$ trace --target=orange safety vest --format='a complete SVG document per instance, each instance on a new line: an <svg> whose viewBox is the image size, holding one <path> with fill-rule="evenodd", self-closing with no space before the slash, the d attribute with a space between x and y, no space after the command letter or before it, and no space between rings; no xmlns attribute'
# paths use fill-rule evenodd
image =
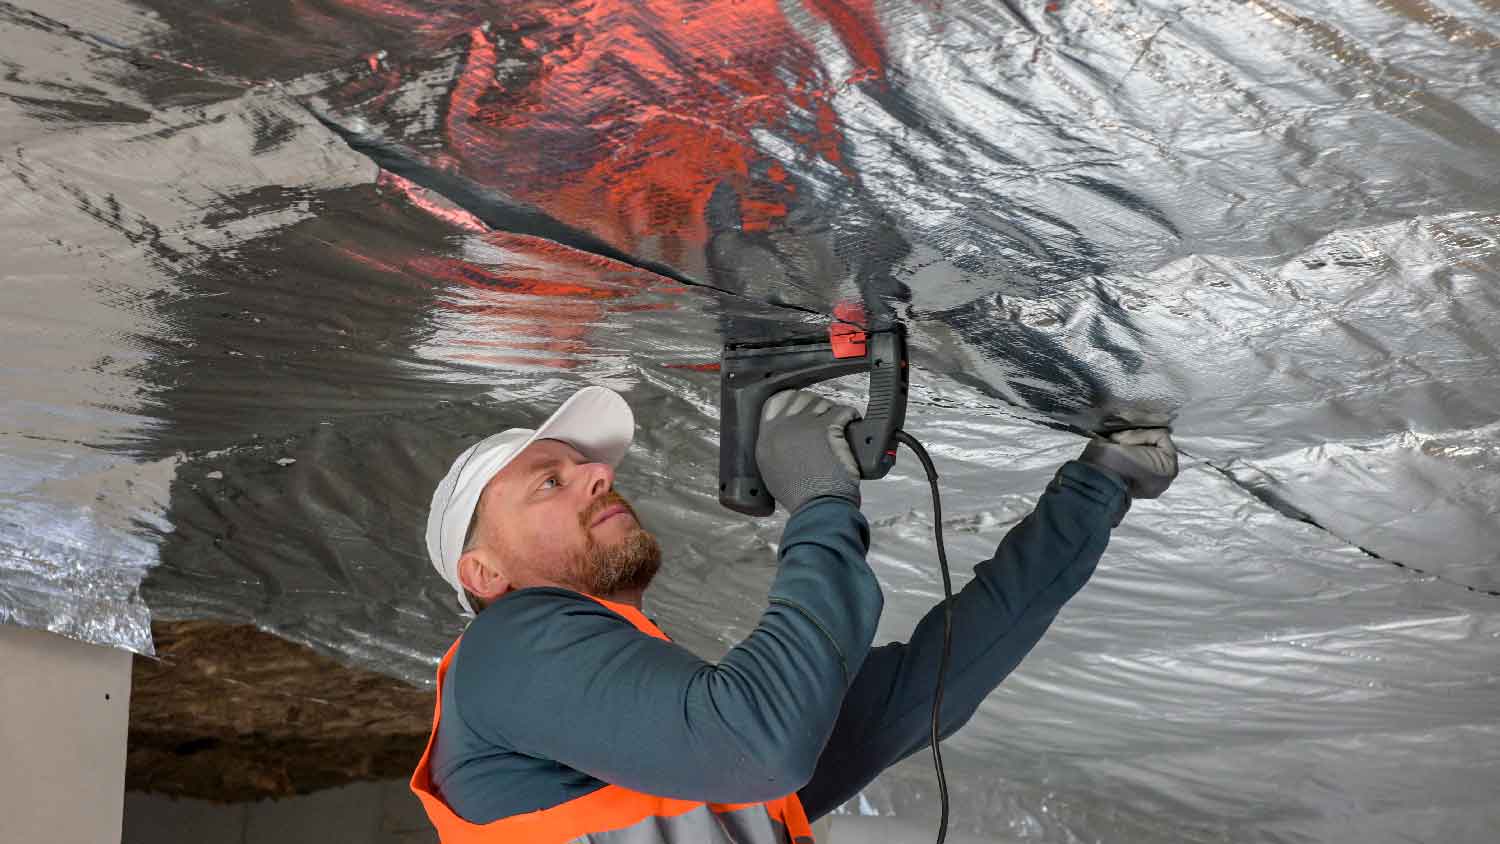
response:
<svg viewBox="0 0 1500 844"><path fill-rule="evenodd" d="M432 733L409 786L422 803L443 844L664 844L668 842L691 842L695 844L814 844L811 827L796 793L764 803L734 804L707 803L658 797L612 784L550 808L507 817L479 825L462 819L445 804L431 783L430 758L440 719L443 682L459 643L455 640L437 669L437 692ZM658 639L670 639L636 608L588 596L630 621L639 630Z"/></svg>

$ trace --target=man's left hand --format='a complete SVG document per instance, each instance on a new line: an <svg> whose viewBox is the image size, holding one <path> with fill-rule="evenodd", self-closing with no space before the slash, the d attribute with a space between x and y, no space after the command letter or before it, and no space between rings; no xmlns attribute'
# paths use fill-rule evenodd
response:
<svg viewBox="0 0 1500 844"><path fill-rule="evenodd" d="M1133 498L1156 498L1166 491L1178 473L1177 451L1170 437L1170 428L1141 428L1117 431L1104 435L1095 435L1080 457L1079 461L1113 472L1125 481L1129 495Z"/></svg>

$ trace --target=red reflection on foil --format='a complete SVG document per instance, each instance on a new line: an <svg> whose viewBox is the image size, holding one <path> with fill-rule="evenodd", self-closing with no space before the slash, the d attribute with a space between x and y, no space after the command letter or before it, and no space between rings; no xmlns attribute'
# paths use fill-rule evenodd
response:
<svg viewBox="0 0 1500 844"><path fill-rule="evenodd" d="M495 271L478 265L457 259L438 257L418 257L407 261L405 266L424 276L479 289L536 296L594 300L615 299L633 293L581 283L526 277L520 274Z"/></svg>
<svg viewBox="0 0 1500 844"><path fill-rule="evenodd" d="M396 192L418 208L433 216L458 228L477 233L489 232L490 228L477 217L441 196L419 186L400 176L381 169L377 178L377 188Z"/></svg>
<svg viewBox="0 0 1500 844"><path fill-rule="evenodd" d="M887 68L883 39L871 0L803 0L815 27L828 27L855 68L847 79L829 80L811 42L791 24L777 0L690 2L683 0L597 0L587 3L523 2L505 4L464 2L417 3L394 0L344 0L347 6L379 26L405 28L415 36L415 50L462 49L463 58L443 113L443 149L424 152L437 167L459 169L468 177L522 199L634 253L694 269L709 235L708 206L716 190L732 190L742 231L772 230L787 213L793 190L784 170L762 152L752 133L764 129L799 148L804 164L820 158L852 178L843 160L841 126L831 98L847 82L883 80Z"/></svg>
<svg viewBox="0 0 1500 844"><path fill-rule="evenodd" d="M681 290L677 285L659 285L656 276L596 255L579 252L542 239L505 232L491 232L481 239L493 252L485 264L445 257L416 257L403 262L405 270L440 283L470 288L472 292L461 302L443 302L442 307L465 314L463 335L454 342L465 351L449 355L451 359L490 366L571 369L586 363L592 350L586 342L588 331L604 322L610 310L637 310L664 306L658 303L619 306L610 304L651 289ZM513 355L506 352L542 352L530 355Z"/></svg>
<svg viewBox="0 0 1500 844"><path fill-rule="evenodd" d="M884 80L885 76L885 59L880 30L876 19L872 0L803 0L805 7L828 22L835 30L857 67L850 81Z"/></svg>
<svg viewBox="0 0 1500 844"><path fill-rule="evenodd" d="M437 308L460 318L454 334L445 338L445 359L490 367L572 369L588 363L597 350L586 341L591 330L606 321L610 312L667 310L675 306L670 302L627 302L642 292L680 294L687 289L641 270L595 255L579 252L541 239L504 232L491 232L478 240L496 251L484 264L442 256L376 257L369 249L330 244L342 257L380 271L421 279L439 288L464 289L460 296L438 298Z"/></svg>
<svg viewBox="0 0 1500 844"><path fill-rule="evenodd" d="M441 136L417 147L427 162L538 207L570 225L586 229L629 253L699 273L712 227L734 226L749 234L777 229L797 196L786 167L763 151L759 131L792 145L798 168L854 175L844 158L842 128L833 97L842 86L856 82L883 84L886 72L884 41L871 0L803 0L813 28L831 31L855 68L845 79L829 79L808 33L799 32L776 0L593 0L585 3L368 0L342 0L347 11L395 35L383 61L371 61L363 95L349 98L354 113L391 101L384 74L402 75L402 60L456 49L462 54L440 115ZM483 236L492 247L517 251L516 261L480 264L447 258L411 258L404 269L475 291L487 302L473 314L495 321L497 336L517 336L513 350L558 352L548 365L576 366L577 340L610 309L655 309L662 304L619 302L641 290L650 276L537 239L492 232ZM472 232L479 221L458 215L405 183L382 179L420 207ZM305 0L294 0L294 9L321 25L324 14ZM737 220L710 219L710 204L718 214L726 199ZM429 84L408 76L401 89Z"/></svg>

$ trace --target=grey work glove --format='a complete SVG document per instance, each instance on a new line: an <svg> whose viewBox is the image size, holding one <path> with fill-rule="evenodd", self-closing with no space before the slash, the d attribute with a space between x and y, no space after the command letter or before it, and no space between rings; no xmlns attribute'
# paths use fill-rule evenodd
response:
<svg viewBox="0 0 1500 844"><path fill-rule="evenodd" d="M1142 428L1118 431L1105 435L1095 435L1080 457L1080 461L1115 473L1125 481L1129 495L1133 498L1153 499L1161 495L1170 485L1178 472L1177 451L1170 438L1170 430L1165 428Z"/></svg>
<svg viewBox="0 0 1500 844"><path fill-rule="evenodd" d="M756 460L767 491L791 513L813 498L821 496L838 496L860 506L859 471L845 435L845 426L859 417L854 408L833 403L805 390L787 390L772 395L763 406L756 448Z"/></svg>

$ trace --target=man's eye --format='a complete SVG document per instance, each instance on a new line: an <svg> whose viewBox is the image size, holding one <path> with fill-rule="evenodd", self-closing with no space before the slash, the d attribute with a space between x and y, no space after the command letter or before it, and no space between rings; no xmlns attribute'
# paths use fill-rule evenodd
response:
<svg viewBox="0 0 1500 844"><path fill-rule="evenodd" d="M558 480L557 476L553 475L554 476L548 476L542 483L542 488L545 488L548 483L556 484Z"/></svg>

